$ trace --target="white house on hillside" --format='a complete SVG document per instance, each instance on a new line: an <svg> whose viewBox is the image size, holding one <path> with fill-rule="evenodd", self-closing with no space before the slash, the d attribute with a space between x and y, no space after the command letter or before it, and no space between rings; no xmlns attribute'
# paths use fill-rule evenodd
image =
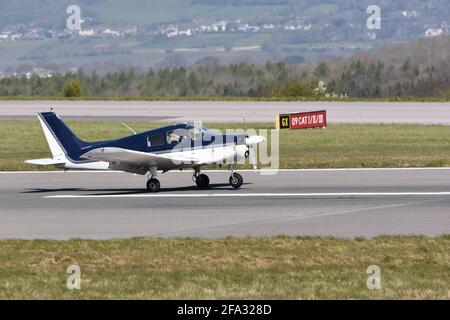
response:
<svg viewBox="0 0 450 320"><path fill-rule="evenodd" d="M442 34L443 34L443 30L440 28L429 28L425 33L425 37L433 37L438 36Z"/></svg>

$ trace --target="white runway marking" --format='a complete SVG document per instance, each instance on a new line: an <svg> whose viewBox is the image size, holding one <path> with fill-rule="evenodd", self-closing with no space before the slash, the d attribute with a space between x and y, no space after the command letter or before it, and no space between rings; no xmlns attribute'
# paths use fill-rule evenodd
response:
<svg viewBox="0 0 450 320"><path fill-rule="evenodd" d="M348 193L209 193L187 194L166 194L162 193L158 194L147 193L131 194L120 194L98 195L59 195L45 196L42 198L53 199L87 198L192 198L215 197L342 197L365 196L446 196L450 195L450 192L352 192Z"/></svg>

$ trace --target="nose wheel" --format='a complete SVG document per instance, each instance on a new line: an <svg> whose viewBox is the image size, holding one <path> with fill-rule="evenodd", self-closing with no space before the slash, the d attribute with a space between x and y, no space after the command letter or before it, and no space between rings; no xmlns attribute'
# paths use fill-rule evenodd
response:
<svg viewBox="0 0 450 320"><path fill-rule="evenodd" d="M230 177L229 179L229 183L233 188L237 189L241 187L243 183L243 178L239 173L233 172Z"/></svg>
<svg viewBox="0 0 450 320"><path fill-rule="evenodd" d="M232 165L230 163L228 166L228 170L231 174L229 179L229 183L233 188L237 189L241 187L243 183L243 177L238 173L234 172L234 169Z"/></svg>

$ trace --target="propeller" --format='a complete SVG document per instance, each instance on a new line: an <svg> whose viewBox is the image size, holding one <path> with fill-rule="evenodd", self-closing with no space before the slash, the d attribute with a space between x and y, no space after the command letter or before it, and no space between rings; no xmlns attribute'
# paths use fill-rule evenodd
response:
<svg viewBox="0 0 450 320"><path fill-rule="evenodd" d="M257 168L257 158L254 146L265 141L265 138L261 136L253 135L255 136L247 136L245 140L245 143L248 149L248 151L249 163L253 165L253 169L256 170ZM243 122L245 132L247 130L246 115L243 110L241 113L241 117Z"/></svg>
<svg viewBox="0 0 450 320"><path fill-rule="evenodd" d="M265 141L265 138L261 136L258 136L254 135L256 136L251 136L246 138L245 141L247 148L248 146L249 158L249 163L253 165L253 169L256 170L257 168L257 158L256 153L254 147L261 143Z"/></svg>
<svg viewBox="0 0 450 320"><path fill-rule="evenodd" d="M247 130L246 121L246 115L242 110L241 115L241 117L244 125L244 129L245 131Z"/></svg>

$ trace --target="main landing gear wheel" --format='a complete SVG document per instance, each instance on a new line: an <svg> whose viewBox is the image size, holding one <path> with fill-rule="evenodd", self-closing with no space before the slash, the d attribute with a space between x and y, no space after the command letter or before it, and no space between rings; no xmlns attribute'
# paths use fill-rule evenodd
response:
<svg viewBox="0 0 450 320"><path fill-rule="evenodd" d="M160 184L159 180L155 179L156 178L152 178L147 181L147 190L150 192L159 192L160 190Z"/></svg>
<svg viewBox="0 0 450 320"><path fill-rule="evenodd" d="M236 189L240 188L243 183L243 177L238 173L232 173L229 179L229 182L232 187Z"/></svg>
<svg viewBox="0 0 450 320"><path fill-rule="evenodd" d="M209 185L210 181L208 176L205 174L201 174L196 177L195 181L198 187L198 188L202 189L206 189Z"/></svg>

